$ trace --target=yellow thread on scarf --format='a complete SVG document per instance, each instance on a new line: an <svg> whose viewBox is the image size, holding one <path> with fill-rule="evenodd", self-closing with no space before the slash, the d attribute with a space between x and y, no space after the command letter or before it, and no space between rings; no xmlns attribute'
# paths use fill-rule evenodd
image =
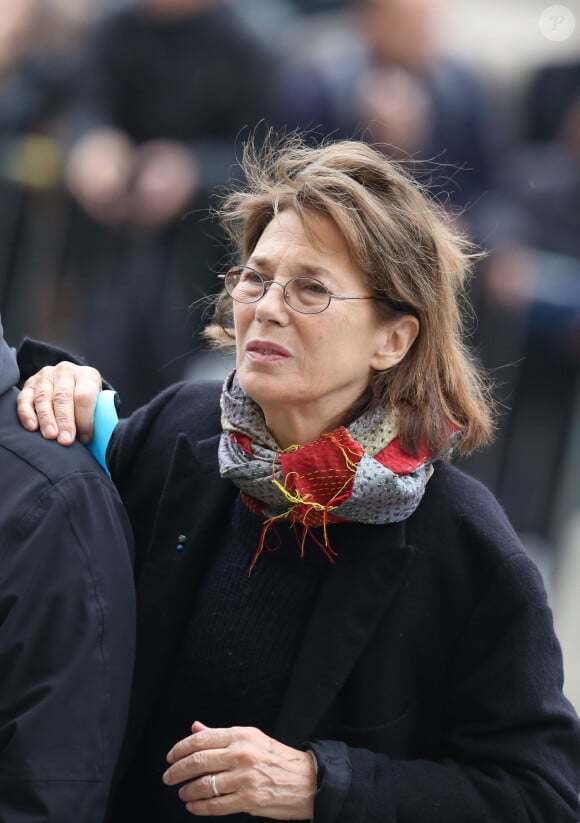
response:
<svg viewBox="0 0 580 823"><path fill-rule="evenodd" d="M276 521L287 519L302 526L303 530L300 542L300 553L304 555L306 537L309 533L313 540L320 546L331 561L336 554L328 542L327 526L328 522L328 515L339 507L333 505L333 501L340 497L351 482L353 477L348 478L336 492L327 504L320 503L311 499L311 493L304 496L297 490L291 492L287 487L288 480L293 476L299 477L298 472L289 472L284 478L284 483L280 482L275 474L276 466L280 454L291 453L300 449L301 445L292 445L275 454L272 463L272 482L290 504L289 508L283 512L269 518L265 521L258 547L250 565L249 572L250 576L257 561L264 549L266 535L270 528ZM346 468L354 475L358 466L349 456L347 448L342 445L334 434L321 436L334 444L344 456ZM319 512L322 516L321 526L323 533L323 540L322 544L312 533L311 527L307 522L312 512ZM303 509L300 518L295 514L301 507Z"/></svg>

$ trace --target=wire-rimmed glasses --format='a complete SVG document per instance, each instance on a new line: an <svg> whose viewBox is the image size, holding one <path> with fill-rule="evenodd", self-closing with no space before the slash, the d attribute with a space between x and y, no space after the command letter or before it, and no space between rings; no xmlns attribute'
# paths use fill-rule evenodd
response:
<svg viewBox="0 0 580 823"><path fill-rule="evenodd" d="M218 276L223 280L225 290L237 303L255 303L262 299L268 289L274 284L282 288L284 300L289 307L295 311L304 314L316 314L325 311L329 306L332 299L345 300L383 300L378 296L349 296L333 294L319 279L308 276L299 276L289 279L284 285L272 279L266 279L258 272L247 266L239 266L231 269L224 274Z"/></svg>

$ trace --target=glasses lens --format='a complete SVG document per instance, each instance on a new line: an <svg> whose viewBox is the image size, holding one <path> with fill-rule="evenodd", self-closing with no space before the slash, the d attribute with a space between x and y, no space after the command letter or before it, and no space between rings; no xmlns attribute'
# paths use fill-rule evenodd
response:
<svg viewBox="0 0 580 823"><path fill-rule="evenodd" d="M330 302L330 293L323 283L313 278L307 277L296 277L287 282L285 288L285 296L286 300L291 307L297 311L303 313L318 313L324 311L328 306Z"/></svg>
<svg viewBox="0 0 580 823"><path fill-rule="evenodd" d="M264 290L264 282L261 275L249 268L236 268L227 272L224 282L225 288L228 293L235 300L239 302L254 302L258 300L263 296Z"/></svg>

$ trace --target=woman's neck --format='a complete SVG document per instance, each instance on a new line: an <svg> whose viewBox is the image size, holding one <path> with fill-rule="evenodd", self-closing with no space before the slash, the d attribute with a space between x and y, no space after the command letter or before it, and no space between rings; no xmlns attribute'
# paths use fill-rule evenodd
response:
<svg viewBox="0 0 580 823"><path fill-rule="evenodd" d="M325 423L296 415L290 417L286 414L279 416L266 416L266 425L280 447L282 449L297 445L304 445L317 440L324 433L334 430L340 423L337 419L329 420Z"/></svg>
<svg viewBox="0 0 580 823"><path fill-rule="evenodd" d="M318 440L322 434L330 432L341 426L348 426L370 406L370 393L367 391L339 415L326 416L322 413L316 414L307 414L304 409L294 410L285 409L262 410L266 426L282 450L293 445L304 445Z"/></svg>

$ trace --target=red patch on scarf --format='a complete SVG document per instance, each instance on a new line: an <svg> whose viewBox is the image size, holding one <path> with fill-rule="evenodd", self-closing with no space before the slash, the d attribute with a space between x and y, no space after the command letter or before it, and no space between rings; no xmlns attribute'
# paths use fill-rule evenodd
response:
<svg viewBox="0 0 580 823"><path fill-rule="evenodd" d="M418 457L413 457L403 450L398 436L376 455L374 459L396 474L403 475L412 473L426 462L430 457L430 453L425 443L420 448Z"/></svg>
<svg viewBox="0 0 580 823"><path fill-rule="evenodd" d="M286 451L280 454L280 462L286 487L288 491L309 501L328 506L337 506L349 498L352 491L356 469L365 451L350 435L345 427L340 427L331 434L321 436L318 440L300 447L297 451Z"/></svg>
<svg viewBox="0 0 580 823"><path fill-rule="evenodd" d="M249 437L241 432L234 431L229 434L231 440L238 446L244 450L248 455L253 456L251 441Z"/></svg>

